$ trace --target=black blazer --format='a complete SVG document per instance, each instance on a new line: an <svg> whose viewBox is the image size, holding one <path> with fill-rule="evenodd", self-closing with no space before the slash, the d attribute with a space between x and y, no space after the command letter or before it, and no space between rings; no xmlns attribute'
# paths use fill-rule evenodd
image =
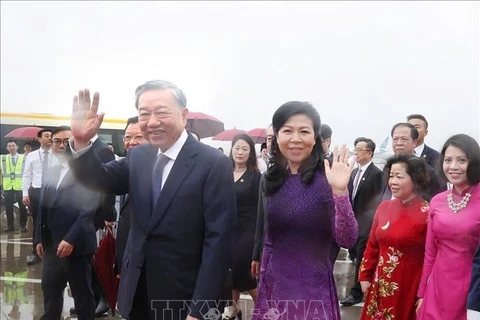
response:
<svg viewBox="0 0 480 320"><path fill-rule="evenodd" d="M264 186L265 182L264 175L263 173L260 180L257 215L255 235L254 242L254 247L252 261L260 261L262 253L264 238L267 228L267 207L268 199L264 192Z"/></svg>
<svg viewBox="0 0 480 320"><path fill-rule="evenodd" d="M480 312L480 245L476 251L473 262L472 275L470 290L469 292L467 306L468 309L473 310Z"/></svg>
<svg viewBox="0 0 480 320"><path fill-rule="evenodd" d="M117 230L115 246L116 246L115 257L115 273L120 275L121 271L123 258L127 243L130 227L131 212L130 203L128 195L125 197L125 201L121 205Z"/></svg>
<svg viewBox="0 0 480 320"><path fill-rule="evenodd" d="M190 311L191 316L202 319L201 305L194 302L218 300L222 296L229 267L232 265L235 242L236 214L236 204L231 161L215 149L188 137L176 159L156 204L152 207L152 173L158 152L157 148L149 144L132 148L124 159L102 164L92 148L79 158L71 161L71 167L77 178L87 186L99 188L104 192L116 194L129 194L131 213L131 225L123 261L118 298L118 308L123 317L128 317L132 309L136 290L142 272L146 278L148 300L159 302L169 300L194 301L187 309L172 307L175 315L181 314Z"/></svg>
<svg viewBox="0 0 480 320"><path fill-rule="evenodd" d="M36 229L41 231L35 233L35 244L42 243L47 249L49 244L53 245L55 251L59 244L63 239L74 246L72 254L74 256L92 254L96 251L97 246L96 233L93 222L93 218L98 207L100 199L99 193L90 190L78 183L72 174L70 169L56 190L60 172L59 166L55 166L47 170L44 174L45 178L42 184L39 206L39 212L37 222Z"/></svg>
<svg viewBox="0 0 480 320"><path fill-rule="evenodd" d="M440 162L439 164L440 158L440 153L435 150L426 145L425 145L421 155L421 157L425 159L426 163L430 166L436 169L440 168Z"/></svg>
<svg viewBox="0 0 480 320"><path fill-rule="evenodd" d="M113 194L101 194L101 204L96 213L94 219L94 224L97 229L103 229L105 226L105 221L116 221L115 198L116 196ZM116 159L113 153L103 141L98 137L92 145L92 147L95 151L99 159L103 163L107 163Z"/></svg>
<svg viewBox="0 0 480 320"><path fill-rule="evenodd" d="M354 180L359 168L354 169L352 172L350 181L348 186L350 198L352 205L353 211L357 220L359 231L359 238L368 238L373 221L374 215L379 202L378 199L382 190L382 181L383 175L381 170L372 162L365 171L359 183L358 189L354 199L352 200L353 186Z"/></svg>

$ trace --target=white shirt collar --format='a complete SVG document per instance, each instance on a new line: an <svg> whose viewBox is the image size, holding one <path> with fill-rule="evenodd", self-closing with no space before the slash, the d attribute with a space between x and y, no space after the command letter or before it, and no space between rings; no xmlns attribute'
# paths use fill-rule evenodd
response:
<svg viewBox="0 0 480 320"><path fill-rule="evenodd" d="M181 135L178 139L169 149L164 152L162 152L159 148L158 151L157 156L163 153L166 156L170 159L174 161L175 161L188 138L188 133L184 130Z"/></svg>
<svg viewBox="0 0 480 320"><path fill-rule="evenodd" d="M421 144L423 145L418 146L414 149L415 151L415 155L419 157L421 157L422 154L425 146L425 143Z"/></svg>
<svg viewBox="0 0 480 320"><path fill-rule="evenodd" d="M373 163L373 160L372 160L366 164L365 165L360 167L359 165L361 171L364 172L365 172L369 165Z"/></svg>
<svg viewBox="0 0 480 320"><path fill-rule="evenodd" d="M92 138L91 139L91 143L93 144L98 138L98 134L97 134Z"/></svg>

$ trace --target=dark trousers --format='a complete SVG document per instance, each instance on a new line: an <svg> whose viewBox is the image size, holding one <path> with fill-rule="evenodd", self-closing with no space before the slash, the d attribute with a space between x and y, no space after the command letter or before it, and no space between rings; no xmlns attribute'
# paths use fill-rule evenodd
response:
<svg viewBox="0 0 480 320"><path fill-rule="evenodd" d="M63 304L63 296L67 281L70 285L71 291L79 320L93 320L95 317L95 304L93 292L91 288L92 255L73 256L66 258L59 258L56 254L56 249L51 246L45 246L45 254L43 262L42 283L42 288L44 300L44 314L40 320L56 320L61 319Z"/></svg>
<svg viewBox="0 0 480 320"><path fill-rule="evenodd" d="M8 228L13 229L14 227L14 221L13 208L15 203L18 203L20 215L20 227L26 227L27 215L27 211L22 201L22 191L10 190L4 190L5 206Z"/></svg>
<svg viewBox="0 0 480 320"><path fill-rule="evenodd" d="M353 286L349 294L356 298L360 298L364 296L363 295L360 284L358 278L360 267L361 261L363 257L364 251L365 251L368 238L363 237L359 237L358 239L355 247L357 262L355 270L355 277Z"/></svg>
<svg viewBox="0 0 480 320"><path fill-rule="evenodd" d="M142 271L137 287L136 291L132 305L131 311L127 319L130 320L153 320L153 317L151 317L149 299L148 301L148 296L146 282L146 275L145 271Z"/></svg>
<svg viewBox="0 0 480 320"><path fill-rule="evenodd" d="M140 277L132 305L131 311L127 319L130 320L186 320L189 311L185 304L189 304L189 299L184 300L178 299L168 301L164 300L149 300L147 290L146 275L145 271L142 271Z"/></svg>
<svg viewBox="0 0 480 320"><path fill-rule="evenodd" d="M33 247L32 254L37 255L35 244L35 236L37 220L40 198L40 194L41 188L33 188L32 186L29 190L30 206L30 210L33 220L33 230L32 234L33 238L33 243L32 241Z"/></svg>

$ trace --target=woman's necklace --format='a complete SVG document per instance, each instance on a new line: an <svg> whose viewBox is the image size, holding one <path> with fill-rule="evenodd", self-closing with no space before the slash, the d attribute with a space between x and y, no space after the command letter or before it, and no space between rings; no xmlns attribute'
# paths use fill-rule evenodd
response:
<svg viewBox="0 0 480 320"><path fill-rule="evenodd" d="M452 190L447 196L447 200L449 208L456 214L457 213L463 209L466 208L471 197L471 190L465 194L465 195L459 203L454 202L453 197L453 188Z"/></svg>

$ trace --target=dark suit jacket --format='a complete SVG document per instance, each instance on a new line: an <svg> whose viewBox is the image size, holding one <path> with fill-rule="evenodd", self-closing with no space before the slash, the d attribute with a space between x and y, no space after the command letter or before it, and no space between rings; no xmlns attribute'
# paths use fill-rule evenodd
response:
<svg viewBox="0 0 480 320"><path fill-rule="evenodd" d="M94 224L97 229L103 229L105 226L105 221L116 221L115 198L115 194L101 194L101 204L96 213L94 219ZM107 163L116 159L113 153L103 141L98 137L92 145L92 147L95 151L99 159L103 163Z"/></svg>
<svg viewBox="0 0 480 320"><path fill-rule="evenodd" d="M439 175L435 169L427 164L427 171L430 177L430 183L427 191L422 194L422 198L429 202L435 195L444 191L447 189L447 184L439 176ZM382 191L380 201L390 200L392 195L388 185L388 181L389 177L387 175L386 168L384 168L383 173Z"/></svg>
<svg viewBox="0 0 480 320"><path fill-rule="evenodd" d="M96 234L93 222L93 218L96 210L99 204L100 196L98 192L94 192L79 184L75 179L71 171L69 170L56 191L60 169L56 166L48 169L44 174L45 179L42 185L36 229L41 231L35 233L35 244L41 243L47 248L47 244L52 244L55 249L63 239L74 246L72 254L74 256L89 254L93 254L96 250L97 246Z"/></svg>
<svg viewBox="0 0 480 320"><path fill-rule="evenodd" d="M353 211L357 220L359 231L359 237L368 238L373 221L374 215L379 202L378 199L382 190L382 184L383 175L381 170L372 162L365 171L359 183L358 189L352 204ZM355 168L352 172L350 181L348 187L350 196L353 192L353 187L354 180L359 168Z"/></svg>
<svg viewBox="0 0 480 320"><path fill-rule="evenodd" d="M430 166L436 169L440 168L440 162L439 164L440 158L440 153L435 150L431 148L425 144L424 148L422 152L421 157L425 159L426 163Z"/></svg>
<svg viewBox="0 0 480 320"><path fill-rule="evenodd" d="M130 227L131 211L129 198L127 195L125 202L121 203L121 205L115 243L116 247L115 264L115 270L116 274L121 274L122 263L127 243Z"/></svg>
<svg viewBox="0 0 480 320"><path fill-rule="evenodd" d="M257 216L255 236L254 241L254 247L252 261L260 261L261 259L265 233L267 228L267 203L268 199L264 193L264 185L265 181L264 179L264 175L262 175L260 181L258 203Z"/></svg>
<svg viewBox="0 0 480 320"><path fill-rule="evenodd" d="M146 277L148 300L185 300L189 301L216 300L222 296L228 270L232 264L235 242L236 204L231 161L217 150L188 137L176 160L154 208L152 208L152 172L159 149L151 145L143 145L131 149L125 158L102 165L92 149L70 163L77 177L88 186L100 188L105 192L117 194L129 194L132 211L130 232L123 262L118 299L118 307L124 318L130 314L139 278L143 271ZM190 308L192 317L202 318L201 304L191 303Z"/></svg>
<svg viewBox="0 0 480 320"><path fill-rule="evenodd" d="M472 277L470 289L468 297L467 308L473 310L480 312L480 245L476 251L473 262Z"/></svg>

